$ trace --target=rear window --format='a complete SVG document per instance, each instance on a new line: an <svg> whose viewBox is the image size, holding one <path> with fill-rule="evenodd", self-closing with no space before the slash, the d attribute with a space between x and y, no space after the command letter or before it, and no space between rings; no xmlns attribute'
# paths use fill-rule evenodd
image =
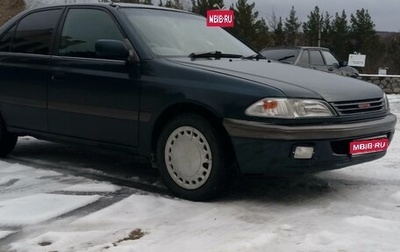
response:
<svg viewBox="0 0 400 252"><path fill-rule="evenodd" d="M15 32L15 25L10 29L5 33L5 34L0 40L0 51L5 52L9 52L11 47L12 42L12 38Z"/></svg>
<svg viewBox="0 0 400 252"><path fill-rule="evenodd" d="M48 54L52 37L59 18L63 10L59 9L49 10L32 13L25 17L20 21L18 25L13 43L12 51L16 52L38 54Z"/></svg>
<svg viewBox="0 0 400 252"><path fill-rule="evenodd" d="M300 51L300 49L273 49L269 50L265 50L260 53L268 59L270 59L278 61L287 63L294 64L294 63L298 56Z"/></svg>

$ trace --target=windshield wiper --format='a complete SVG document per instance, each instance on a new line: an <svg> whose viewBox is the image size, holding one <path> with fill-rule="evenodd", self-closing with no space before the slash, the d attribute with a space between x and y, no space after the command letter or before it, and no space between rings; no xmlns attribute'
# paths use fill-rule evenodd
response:
<svg viewBox="0 0 400 252"><path fill-rule="evenodd" d="M266 57L260 54L255 54L253 55L248 56L244 57L243 55L242 59L246 59L250 60L254 59L257 60L262 59L266 59Z"/></svg>
<svg viewBox="0 0 400 252"><path fill-rule="evenodd" d="M200 54L192 53L188 56L193 59L196 58L213 58L217 59L226 58L241 58L244 56L237 54L229 54L223 53L219 51L212 51L214 52L198 53Z"/></svg>
<svg viewBox="0 0 400 252"><path fill-rule="evenodd" d="M278 59L277 61L281 61L291 58L295 57L295 55L288 55L290 56L286 56Z"/></svg>

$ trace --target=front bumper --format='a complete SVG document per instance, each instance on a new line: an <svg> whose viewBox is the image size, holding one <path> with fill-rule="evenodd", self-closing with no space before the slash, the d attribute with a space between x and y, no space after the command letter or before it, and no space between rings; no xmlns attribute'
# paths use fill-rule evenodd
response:
<svg viewBox="0 0 400 252"><path fill-rule="evenodd" d="M225 119L223 123L227 131L231 138L241 173L262 173L264 174L290 172L303 172L320 171L340 168L370 161L383 157L386 152L379 152L353 156L349 154L349 143L354 140L382 136L386 136L390 141L394 133L396 121L396 116L390 114L382 118L374 120L360 122L325 125L291 126L271 124L264 123L231 119ZM296 146L310 146L314 147L314 153L311 159L295 159L293 153Z"/></svg>

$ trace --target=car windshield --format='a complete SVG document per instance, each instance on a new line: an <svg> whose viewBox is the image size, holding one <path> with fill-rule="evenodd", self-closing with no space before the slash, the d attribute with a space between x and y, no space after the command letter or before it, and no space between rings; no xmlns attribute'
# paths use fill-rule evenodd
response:
<svg viewBox="0 0 400 252"><path fill-rule="evenodd" d="M256 54L256 52L252 50L220 27L207 27L205 18L200 16L188 13L160 9L128 8L123 8L120 10L124 13L135 30L141 38L156 55L161 56L186 56L210 52L219 52L225 54L230 54L241 55L245 57Z"/></svg>
<svg viewBox="0 0 400 252"><path fill-rule="evenodd" d="M294 63L298 56L300 51L299 49L273 49L269 50L265 50L260 53L268 59L270 59L287 63L294 64Z"/></svg>

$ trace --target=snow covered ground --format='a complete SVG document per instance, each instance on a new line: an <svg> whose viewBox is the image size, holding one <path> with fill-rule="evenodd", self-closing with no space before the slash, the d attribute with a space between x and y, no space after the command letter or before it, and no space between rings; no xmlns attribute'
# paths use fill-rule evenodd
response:
<svg viewBox="0 0 400 252"><path fill-rule="evenodd" d="M298 177L276 178L246 178L235 180L226 196L216 201L207 203L191 202L163 195L141 191L134 188L113 184L107 179L95 180L70 171L76 167L87 173L96 173L97 167L129 167L117 156L111 155L111 159L104 159L103 154L89 155L83 151L26 138L21 139L11 159L0 161L0 251L24 251L28 252L45 251L94 251L130 252L135 251L286 251L333 251L337 252L400 251L400 134L396 133L387 154L384 158L373 162L343 169ZM389 95L392 111L400 117L400 95ZM102 169L102 173L123 176L118 172ZM52 164L65 167L65 172L61 169L51 169ZM129 175L140 181L141 176ZM154 184L160 184L157 177ZM399 122L395 129L400 129Z"/></svg>

